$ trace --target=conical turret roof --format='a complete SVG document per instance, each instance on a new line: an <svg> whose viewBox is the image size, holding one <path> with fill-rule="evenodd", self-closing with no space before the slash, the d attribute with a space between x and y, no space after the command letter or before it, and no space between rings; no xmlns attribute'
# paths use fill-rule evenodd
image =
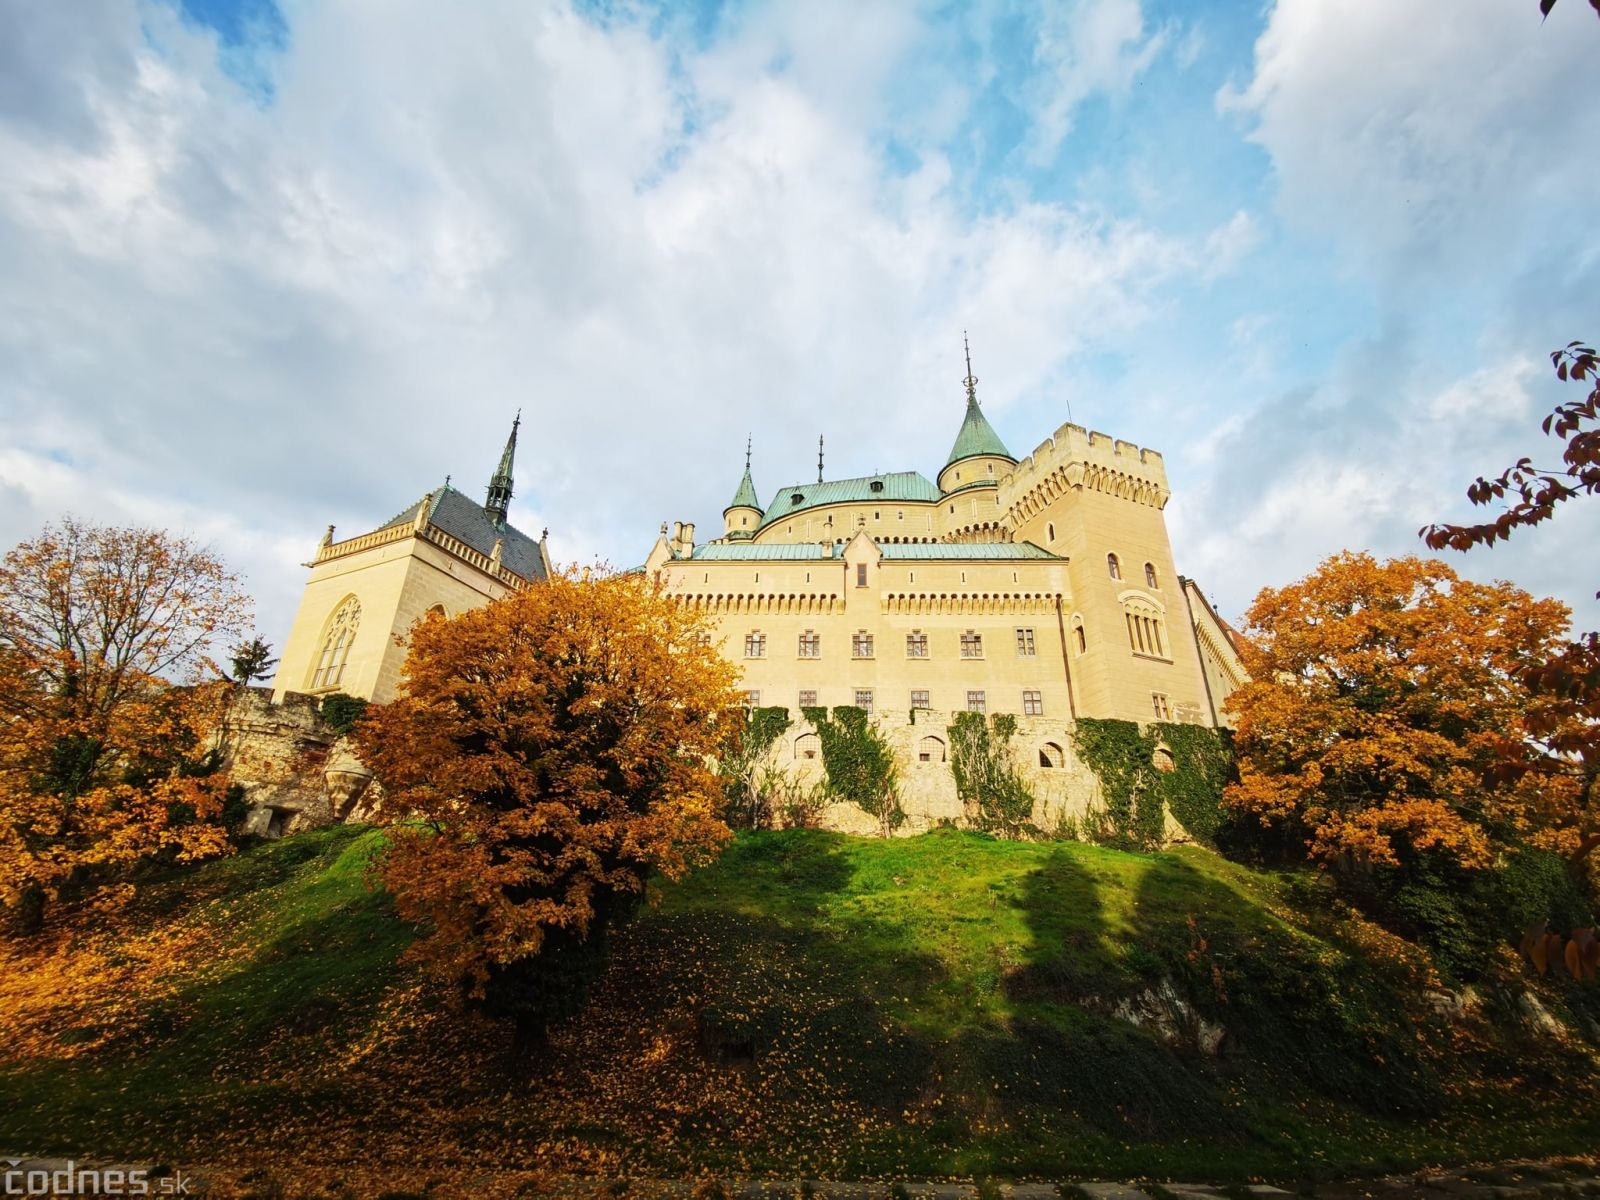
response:
<svg viewBox="0 0 1600 1200"><path fill-rule="evenodd" d="M1016 461L983 414L975 396L969 393L965 416L945 466L950 465L960 460L977 456L997 456Z"/></svg>
<svg viewBox="0 0 1600 1200"><path fill-rule="evenodd" d="M967 375L963 381L966 391L967 405L964 420L946 463L947 467L963 459L980 456L997 456L1016 462L982 413L976 395L977 378L973 375L969 348L964 333L964 349L966 353Z"/></svg>
<svg viewBox="0 0 1600 1200"><path fill-rule="evenodd" d="M753 484L751 473L747 465L735 495L725 512L735 508L748 507L758 512L762 512Z"/></svg>

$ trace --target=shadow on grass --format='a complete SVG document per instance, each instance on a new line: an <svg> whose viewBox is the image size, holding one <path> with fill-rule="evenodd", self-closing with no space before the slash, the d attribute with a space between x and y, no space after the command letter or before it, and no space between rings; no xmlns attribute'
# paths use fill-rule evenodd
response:
<svg viewBox="0 0 1600 1200"><path fill-rule="evenodd" d="M1200 1014L1228 1030L1227 1058L1251 1078L1253 1091L1287 1097L1307 1094L1352 1105L1374 1115L1407 1117L1433 1112L1442 1100L1438 1077L1416 1023L1400 998L1417 984L1388 976L1393 968L1374 953L1332 940L1316 939L1271 917L1261 900L1244 896L1187 855L1170 853L1155 857L1140 883L1136 899L1137 922L1152 953L1163 962L1176 987Z"/></svg>
<svg viewBox="0 0 1600 1200"><path fill-rule="evenodd" d="M1008 1040L991 1039L982 1057L992 1075L1015 1080L1008 1088L1018 1109L1057 1111L1114 1138L1162 1140L1235 1135L1241 1130L1235 1107L1222 1096L1219 1072L1191 1047L1166 1044L1153 1031L1113 1014L1119 1004L1159 984L1165 969L1136 934L1131 938L1109 929L1093 877L1078 852L1058 846L1026 880L1019 903L1033 938L1027 961L1006 980L1006 991L1018 1010Z"/></svg>

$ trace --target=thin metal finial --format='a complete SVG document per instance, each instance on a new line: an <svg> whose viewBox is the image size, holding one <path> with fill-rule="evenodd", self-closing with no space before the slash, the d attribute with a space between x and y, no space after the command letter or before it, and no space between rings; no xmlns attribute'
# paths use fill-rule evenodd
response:
<svg viewBox="0 0 1600 1200"><path fill-rule="evenodd" d="M963 330L963 339L967 370L967 375L963 382L966 388L969 404L977 404L976 391L977 378L973 374L970 353L970 347L966 331Z"/></svg>
<svg viewBox="0 0 1600 1200"><path fill-rule="evenodd" d="M823 453L824 441L823 437L819 435L818 475L818 483L823 483Z"/></svg>
<svg viewBox="0 0 1600 1200"><path fill-rule="evenodd" d="M748 473L751 465L751 457L752 435L747 434L747 443L745 471Z"/></svg>

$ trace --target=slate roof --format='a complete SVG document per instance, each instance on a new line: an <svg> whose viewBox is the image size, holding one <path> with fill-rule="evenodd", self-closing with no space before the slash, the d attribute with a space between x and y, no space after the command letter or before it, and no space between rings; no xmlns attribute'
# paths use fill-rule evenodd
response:
<svg viewBox="0 0 1600 1200"><path fill-rule="evenodd" d="M452 487L446 486L432 494L429 524L487 556L492 554L496 538L502 539L502 566L526 581L543 582L546 578L543 560L537 541L509 524L494 522L479 503ZM423 498L379 528L384 529L413 523L422 504L430 498Z"/></svg>
<svg viewBox="0 0 1600 1200"><path fill-rule="evenodd" d="M850 502L873 502L938 501L941 494L936 485L916 471L883 474L835 481L794 484L780 489L764 511L763 528L789 516L825 505ZM873 482L883 485L877 490L872 489ZM797 494L802 498L797 502L792 498Z"/></svg>
<svg viewBox="0 0 1600 1200"><path fill-rule="evenodd" d="M964 459L977 456L993 455L1016 461L982 413L974 395L969 395L965 417L946 463L946 467Z"/></svg>

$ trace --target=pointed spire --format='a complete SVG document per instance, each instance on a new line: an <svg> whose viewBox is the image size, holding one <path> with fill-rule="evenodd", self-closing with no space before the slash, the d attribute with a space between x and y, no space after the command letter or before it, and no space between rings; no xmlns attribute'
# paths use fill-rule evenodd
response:
<svg viewBox="0 0 1600 1200"><path fill-rule="evenodd" d="M724 509L724 515L736 508L749 508L758 512L762 512L754 487L751 472L751 456L752 438L747 434L746 462L743 475L734 497L728 507Z"/></svg>
<svg viewBox="0 0 1600 1200"><path fill-rule="evenodd" d="M823 469L823 451L824 441L823 437L819 435L818 475L818 483L824 482Z"/></svg>
<svg viewBox="0 0 1600 1200"><path fill-rule="evenodd" d="M513 466L518 429L520 425L520 411L519 407L497 470L489 484L484 509L491 520L497 523L506 523L509 503L513 493Z"/></svg>
<svg viewBox="0 0 1600 1200"><path fill-rule="evenodd" d="M970 347L966 331L963 330L963 339L967 370L967 374L963 382L966 388L969 407L975 407L978 403L976 395L976 385L978 381L973 374L970 353Z"/></svg>
<svg viewBox="0 0 1600 1200"><path fill-rule="evenodd" d="M947 467L961 459L979 456L995 456L1015 461L983 414L976 395L977 380L972 371L969 342L964 330L963 341L968 374L963 381L966 391L966 413L954 445L946 463Z"/></svg>

